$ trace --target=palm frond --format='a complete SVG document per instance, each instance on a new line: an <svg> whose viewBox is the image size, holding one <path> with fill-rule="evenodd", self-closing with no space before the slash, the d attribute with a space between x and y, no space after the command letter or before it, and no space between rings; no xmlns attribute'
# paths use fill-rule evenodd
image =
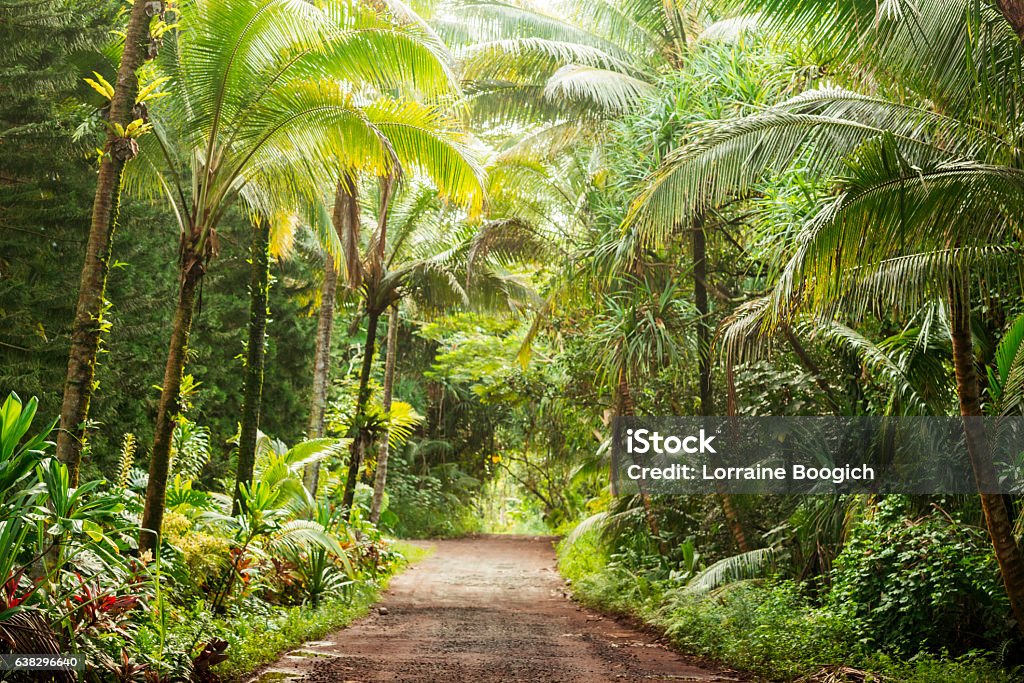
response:
<svg viewBox="0 0 1024 683"><path fill-rule="evenodd" d="M773 548L767 547L752 550L747 552L725 558L712 564L688 581L683 591L684 594L699 594L708 592L734 582L761 578L774 571L776 559L779 553Z"/></svg>

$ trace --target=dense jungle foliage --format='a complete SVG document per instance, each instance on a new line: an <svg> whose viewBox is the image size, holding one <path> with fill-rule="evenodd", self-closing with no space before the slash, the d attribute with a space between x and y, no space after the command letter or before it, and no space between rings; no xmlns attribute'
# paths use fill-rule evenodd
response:
<svg viewBox="0 0 1024 683"><path fill-rule="evenodd" d="M237 680L287 648L341 626L368 609L390 576L421 551L394 539L505 532L560 534L559 565L578 600L648 621L684 650L772 680L1012 681L1024 671L1024 504L1019 496L617 496L609 486L611 420L626 415L1020 415L1024 406L1024 305L1022 299L1024 4L1014 0L724 0L701 4L648 0L34 0L0 2L0 615L0 651L86 653L84 680ZM994 473L974 461L979 488Z"/></svg>

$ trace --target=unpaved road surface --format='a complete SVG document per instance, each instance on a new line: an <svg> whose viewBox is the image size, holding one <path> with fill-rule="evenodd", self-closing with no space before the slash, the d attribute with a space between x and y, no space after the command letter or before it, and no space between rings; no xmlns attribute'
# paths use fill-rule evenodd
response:
<svg viewBox="0 0 1024 683"><path fill-rule="evenodd" d="M665 648L652 634L582 608L566 598L566 587L556 571L551 539L497 536L431 542L437 552L393 580L378 610L325 640L307 644L264 674L264 681L295 676L311 683L340 683L398 681L421 683L507 682L567 683L609 681L736 681L735 675L698 666Z"/></svg>

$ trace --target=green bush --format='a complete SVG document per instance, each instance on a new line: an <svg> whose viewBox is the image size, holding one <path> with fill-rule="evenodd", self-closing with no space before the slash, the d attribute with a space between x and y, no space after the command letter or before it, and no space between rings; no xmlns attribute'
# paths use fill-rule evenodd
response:
<svg viewBox="0 0 1024 683"><path fill-rule="evenodd" d="M1008 625L1009 607L986 532L936 512L916 520L907 516L907 499L891 495L880 500L874 512L859 523L834 564L833 585L827 601L834 610L864 624L864 633L878 649L909 655L924 648L933 651L947 649L960 654L979 647L994 648L1011 635Z"/></svg>
<svg viewBox="0 0 1024 683"><path fill-rule="evenodd" d="M705 593L688 592L678 581L652 578L662 572L655 563L646 563L650 574L643 576L644 565L629 553L615 552L596 527L570 536L559 546L559 570L571 583L575 598L592 607L637 617L666 633L674 644L684 652L704 656L771 680L790 681L810 677L816 680L841 680L840 666L862 670L866 681L898 681L902 683L1008 683L1019 678L1019 673L1002 668L991 653L971 651L952 657L945 652L891 653L878 648L874 627L854 610L842 609L836 598L815 596L796 582L779 580L742 581ZM961 558L969 569L984 565L966 556ZM851 589L852 575L843 577L844 590ZM986 555L979 547L967 544L975 554ZM952 547L963 553L967 548L955 542ZM866 527L856 532L868 536ZM871 595L870 584L863 587Z"/></svg>

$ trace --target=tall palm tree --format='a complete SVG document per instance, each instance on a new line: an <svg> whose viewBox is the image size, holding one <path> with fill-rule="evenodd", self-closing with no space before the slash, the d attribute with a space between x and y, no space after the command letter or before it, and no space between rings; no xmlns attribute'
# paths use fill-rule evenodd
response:
<svg viewBox="0 0 1024 683"><path fill-rule="evenodd" d="M72 486L77 485L85 436L84 428L94 387L95 364L101 340L107 274L115 220L119 205L121 179L124 165L135 156L134 139L124 133L141 112L135 108L138 83L136 72L148 55L149 29L154 13L163 11L163 3L140 2L132 4L125 32L124 45L107 114L108 130L98 175L90 227L75 313L57 439L56 457L68 466Z"/></svg>
<svg viewBox="0 0 1024 683"><path fill-rule="evenodd" d="M389 308L386 344L386 355L381 404L382 411L386 414L391 412L398 350L399 312L398 301ZM378 523L382 509L384 495L386 488L388 466L390 455L391 437L390 430L386 430L381 440L376 460L376 465L374 473L373 492L369 514L369 520L374 524Z"/></svg>
<svg viewBox="0 0 1024 683"><path fill-rule="evenodd" d="M340 262L340 236L349 232L347 222L359 220L354 179L343 176L337 183L331 220L335 237L338 241L338 256L325 249L323 254L324 270L320 296L310 403L310 411L307 433L308 438L323 437L330 371L330 356ZM304 473L304 485L314 495L318 486L319 463L312 463Z"/></svg>
<svg viewBox="0 0 1024 683"><path fill-rule="evenodd" d="M363 243L363 250L353 254L357 235L344 240L348 254L350 287L354 273L362 293L362 307L367 319L367 334L362 360L354 421L352 453L342 505L351 509L363 456L370 443L370 433L364 429L370 396L370 377L376 349L376 329L382 315L399 301L409 298L424 312L438 311L458 305L508 305L515 302L524 303L533 297L532 291L515 274L504 267L509 257L538 252L541 247L518 219L474 219L479 207L464 211L443 200L429 184L411 182L407 187L397 187L392 179L385 179L380 183L376 204L376 228ZM483 193L483 180L480 176L479 191Z"/></svg>
<svg viewBox="0 0 1024 683"><path fill-rule="evenodd" d="M218 251L217 226L229 207L240 198L254 215L272 215L282 197L302 197L341 167L388 174L395 166L395 157L418 145L430 150L438 148L432 125L439 117L433 109L416 103L381 99L368 103L363 95L369 87L396 88L408 83L427 93L451 90L451 73L420 40L420 36L357 4L342 2L319 7L296 0L225 0L218 2L193 2L180 6L179 28L156 61L157 70L169 79L163 95L151 111L153 133L140 138L140 160L131 179L135 188L154 187L173 208L180 229L179 290L155 427L140 549L153 549L161 526L172 431L196 295L208 264Z"/></svg>
<svg viewBox="0 0 1024 683"><path fill-rule="evenodd" d="M710 126L702 138L675 153L653 177L634 205L631 219L651 241L665 237L665 226L737 196L746 196L760 178L798 162L805 172L832 179L834 196L821 199L766 305L751 308L742 324L753 330L770 328L800 307L827 318L841 313L852 318L873 311L911 310L929 300L946 302L959 407L987 525L1016 620L1024 629L1024 556L1014 537L1011 513L997 487L988 445L976 419L982 408L971 327L971 281L980 269L995 277L1018 262L1024 176L1019 153L1022 50L1018 34L995 6L965 1L875 5L851 0L825 6L793 0L756 0L748 6L764 10L765 25L808 37L818 49L848 58L864 68L848 77L853 85L872 87L870 95L833 86L819 88L751 116ZM900 99L889 99L871 75L879 72L898 84Z"/></svg>

